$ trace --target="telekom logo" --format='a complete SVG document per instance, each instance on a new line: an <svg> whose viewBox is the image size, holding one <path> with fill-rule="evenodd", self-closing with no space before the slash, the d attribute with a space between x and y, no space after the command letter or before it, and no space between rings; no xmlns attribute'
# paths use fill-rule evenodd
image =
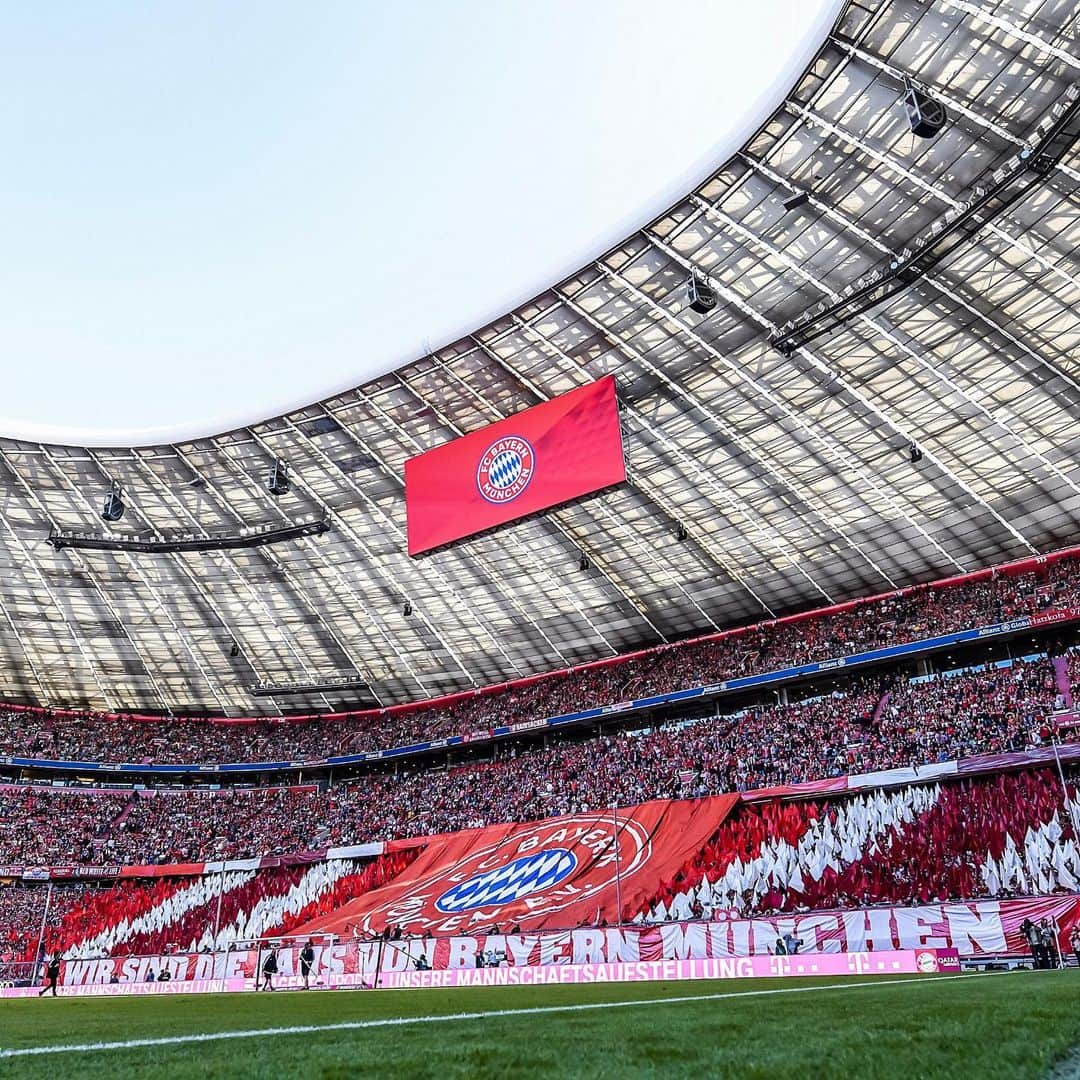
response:
<svg viewBox="0 0 1080 1080"><path fill-rule="evenodd" d="M865 954L859 953L849 953L847 958L849 970L854 974L864 974L870 969L869 959Z"/></svg>
<svg viewBox="0 0 1080 1080"><path fill-rule="evenodd" d="M782 977L790 975L792 970L792 963L790 957L783 955L772 955L768 957L769 963L770 975Z"/></svg>

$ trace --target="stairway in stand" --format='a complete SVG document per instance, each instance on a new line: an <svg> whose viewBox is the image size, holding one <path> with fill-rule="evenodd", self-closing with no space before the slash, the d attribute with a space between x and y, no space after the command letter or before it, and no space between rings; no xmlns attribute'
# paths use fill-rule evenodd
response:
<svg viewBox="0 0 1080 1080"><path fill-rule="evenodd" d="M1064 700L1066 709L1071 712L1075 706L1069 677L1068 662L1067 658L1063 656L1054 656L1052 661L1056 685Z"/></svg>

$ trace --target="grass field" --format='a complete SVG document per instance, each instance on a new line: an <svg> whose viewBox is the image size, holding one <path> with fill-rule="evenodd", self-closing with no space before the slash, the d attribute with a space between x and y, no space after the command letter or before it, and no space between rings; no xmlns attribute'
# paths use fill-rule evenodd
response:
<svg viewBox="0 0 1080 1080"><path fill-rule="evenodd" d="M539 1075L602 1077L871 1077L1043 1077L1080 1041L1080 973L1067 971L936 978L763 980L378 992L350 991L138 998L15 1000L0 1002L0 1076L320 1077L328 1080L353 1076L460 1077ZM166 1038L253 1030L257 1036L13 1056L5 1050ZM267 1029L344 1024L358 1026L289 1033Z"/></svg>

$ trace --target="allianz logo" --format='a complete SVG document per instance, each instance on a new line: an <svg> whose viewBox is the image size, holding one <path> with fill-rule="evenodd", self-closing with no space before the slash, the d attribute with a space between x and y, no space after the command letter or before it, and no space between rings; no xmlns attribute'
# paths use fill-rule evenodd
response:
<svg viewBox="0 0 1080 1080"><path fill-rule="evenodd" d="M561 848L553 848L520 857L500 867L480 873L452 887L435 901L435 907L443 913L457 913L481 907L508 904L522 897L556 885L570 875L577 868L577 858L571 851Z"/></svg>

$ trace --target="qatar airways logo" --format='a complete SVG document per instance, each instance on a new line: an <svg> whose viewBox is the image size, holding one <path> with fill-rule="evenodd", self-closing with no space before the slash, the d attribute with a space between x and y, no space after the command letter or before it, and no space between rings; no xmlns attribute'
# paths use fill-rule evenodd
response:
<svg viewBox="0 0 1080 1080"><path fill-rule="evenodd" d="M486 906L504 905L557 884L574 872L578 864L577 859L572 852L563 848L553 848L520 857L498 868L485 871L453 886L435 901L435 907L443 913L458 913Z"/></svg>
<svg viewBox="0 0 1080 1080"><path fill-rule="evenodd" d="M479 493L488 502L497 505L506 505L518 498L530 484L535 470L535 454L530 442L518 436L506 436L495 441L483 452L478 465L476 481Z"/></svg>

